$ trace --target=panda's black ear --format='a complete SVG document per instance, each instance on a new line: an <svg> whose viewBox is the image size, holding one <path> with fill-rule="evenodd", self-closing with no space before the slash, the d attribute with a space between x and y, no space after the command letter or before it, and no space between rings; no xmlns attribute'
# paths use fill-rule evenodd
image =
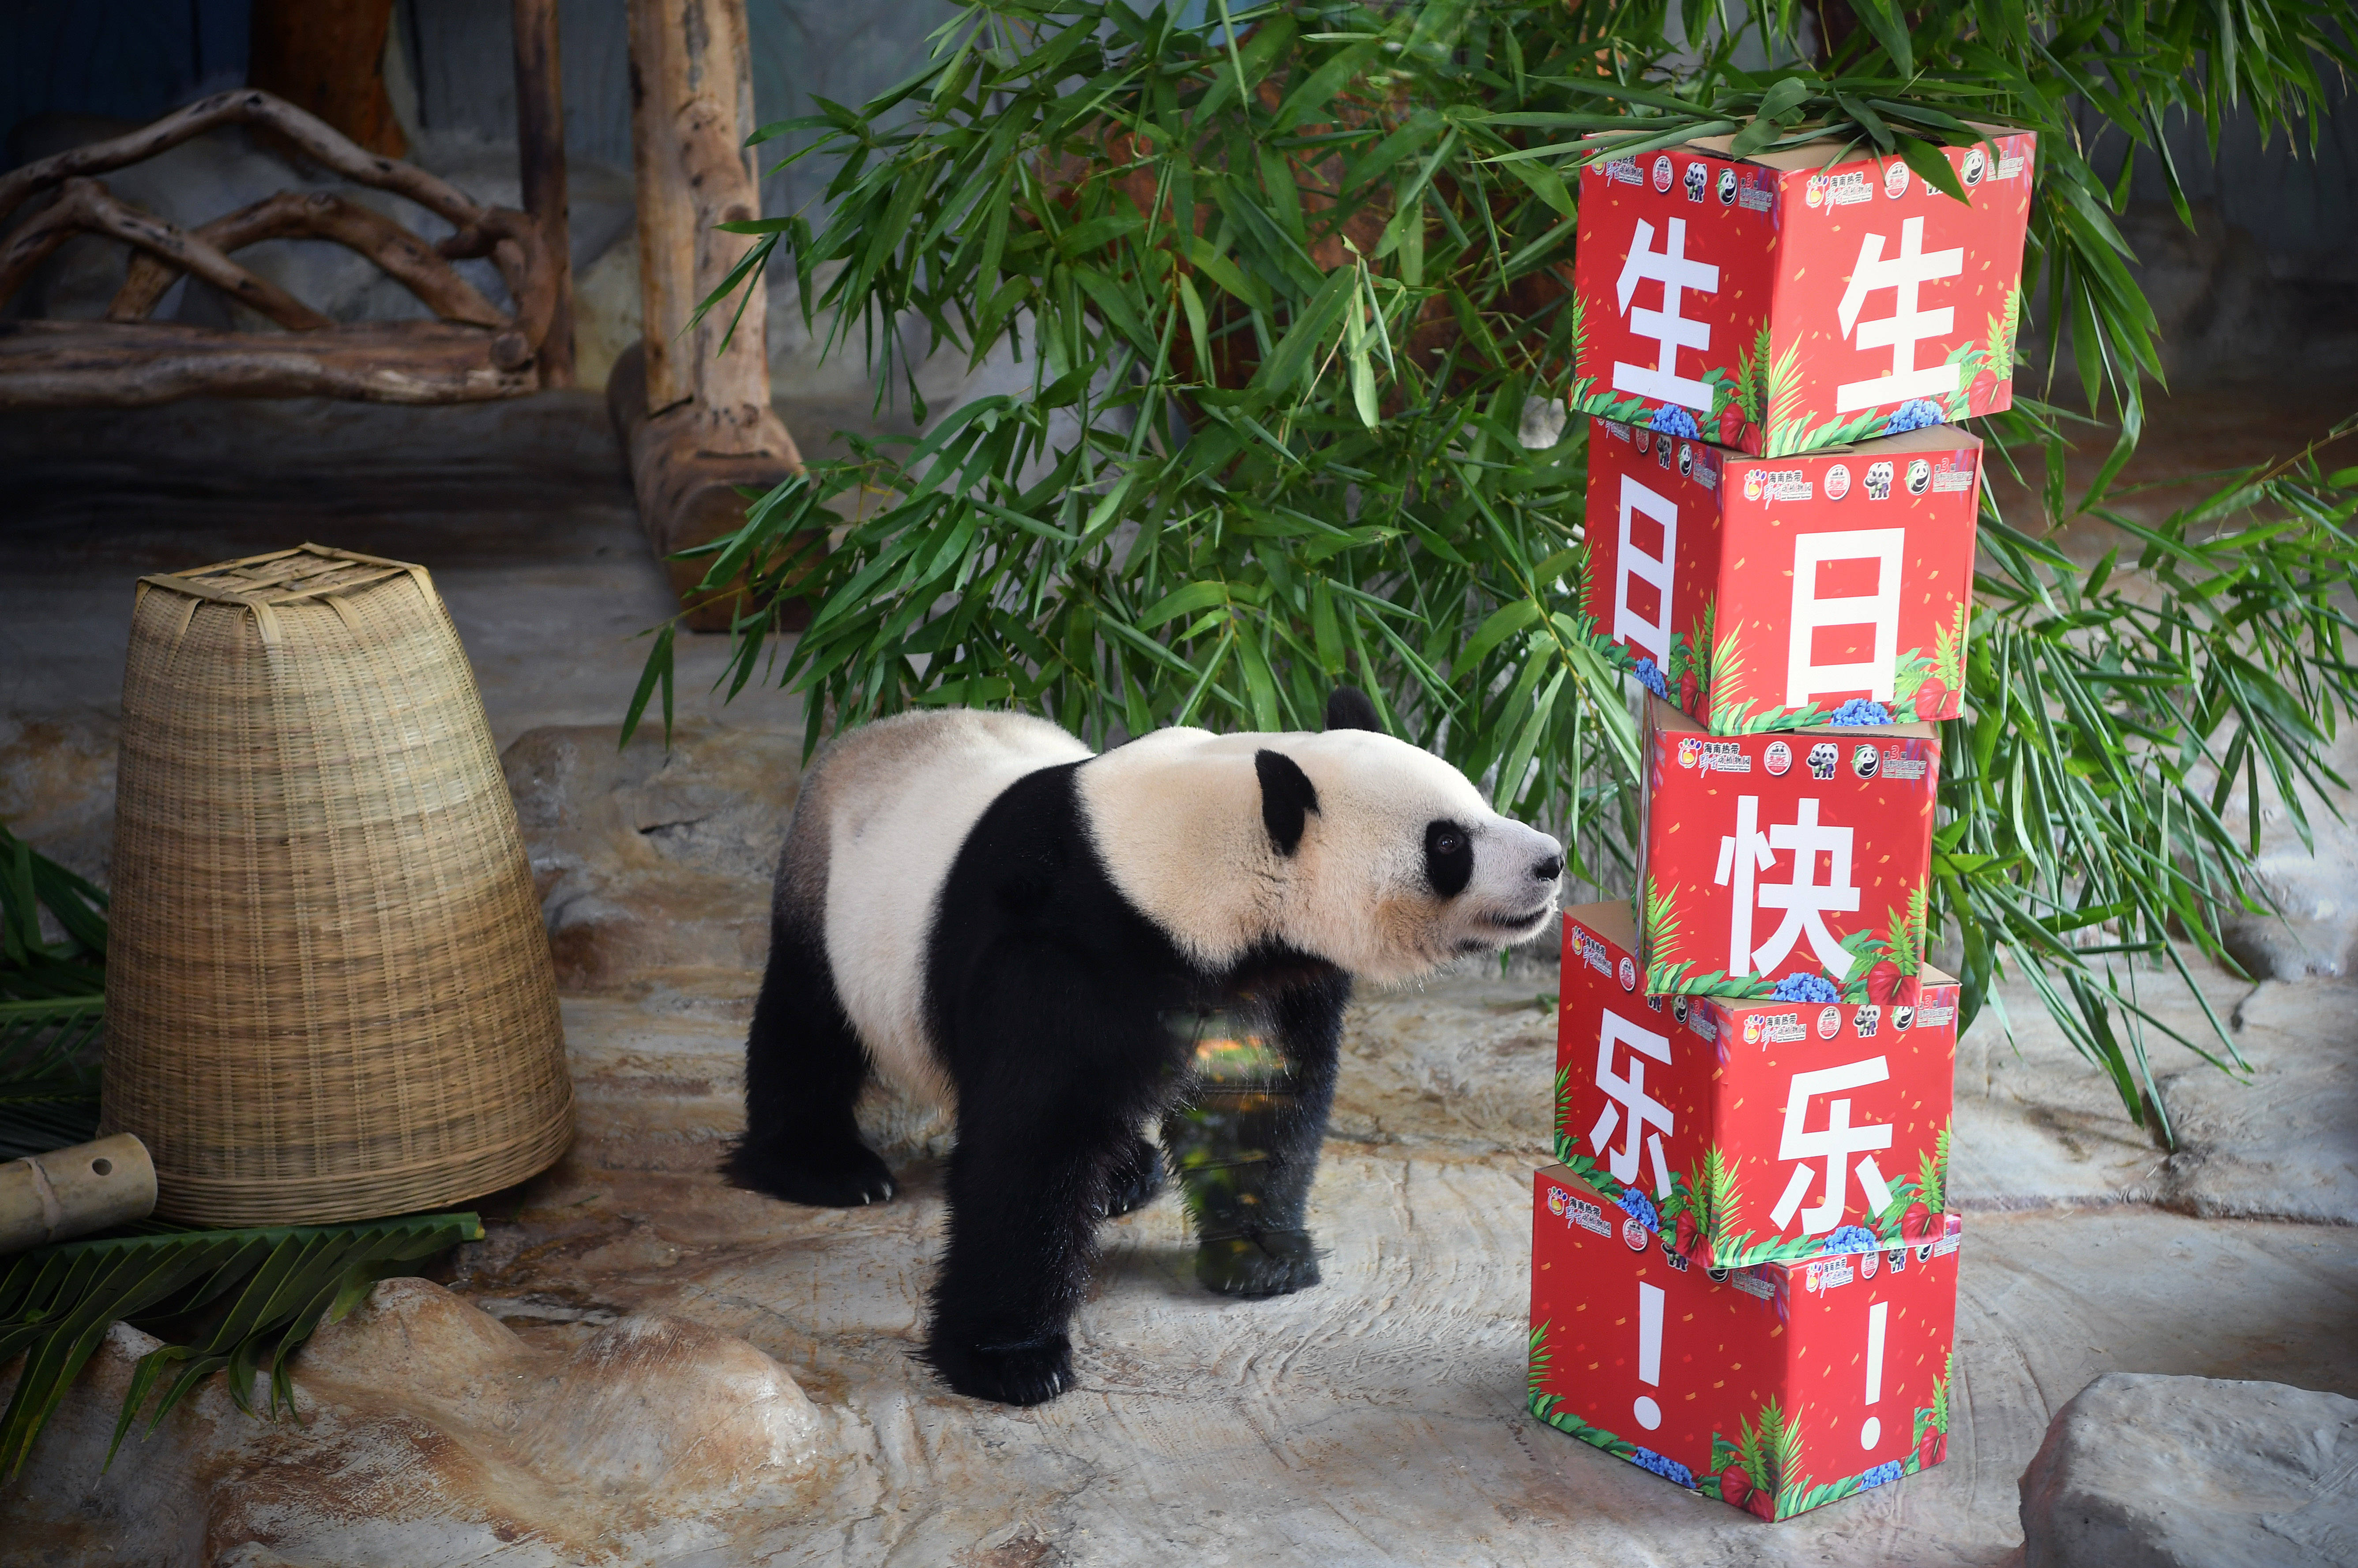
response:
<svg viewBox="0 0 2358 1568"><path fill-rule="evenodd" d="M1276 852L1289 857L1296 852L1305 827L1307 814L1319 810L1315 789L1303 770L1291 759L1275 751L1264 749L1255 752L1255 767L1261 789L1261 811L1264 823Z"/></svg>
<svg viewBox="0 0 2358 1568"><path fill-rule="evenodd" d="M1325 730L1357 730L1382 732L1380 719L1372 701L1361 690L1347 686L1336 687L1330 696L1325 708Z"/></svg>

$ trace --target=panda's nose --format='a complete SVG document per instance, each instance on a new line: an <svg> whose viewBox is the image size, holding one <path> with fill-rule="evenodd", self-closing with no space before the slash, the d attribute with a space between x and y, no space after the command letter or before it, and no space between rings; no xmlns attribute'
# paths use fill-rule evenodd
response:
<svg viewBox="0 0 2358 1568"><path fill-rule="evenodd" d="M1531 873L1534 879L1541 881L1552 882L1559 879L1563 869L1563 859L1560 854L1539 860L1534 863Z"/></svg>

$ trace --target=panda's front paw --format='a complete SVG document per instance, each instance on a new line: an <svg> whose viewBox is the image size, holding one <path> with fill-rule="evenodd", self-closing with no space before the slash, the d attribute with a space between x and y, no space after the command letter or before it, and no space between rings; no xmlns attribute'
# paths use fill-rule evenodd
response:
<svg viewBox="0 0 2358 1568"><path fill-rule="evenodd" d="M1321 1282L1314 1247L1307 1233L1301 1230L1262 1231L1253 1236L1207 1239L1198 1246L1195 1271L1198 1281L1216 1292L1247 1298L1267 1297L1291 1293Z"/></svg>
<svg viewBox="0 0 2358 1568"><path fill-rule="evenodd" d="M749 1142L741 1145L721 1168L736 1184L808 1206L854 1207L890 1201L898 1189L890 1170L875 1153L857 1142L826 1151L801 1149L790 1152L773 1146L756 1147Z"/></svg>
<svg viewBox="0 0 2358 1568"><path fill-rule="evenodd" d="M1053 1400L1075 1383L1068 1336L1059 1333L1043 1340L1021 1345L981 1346L961 1345L936 1335L925 1357L953 1390L968 1397L1017 1406L1031 1406Z"/></svg>
<svg viewBox="0 0 2358 1568"><path fill-rule="evenodd" d="M1107 1210L1109 1217L1120 1217L1138 1210L1152 1201L1162 1190L1164 1181L1164 1169L1160 1151L1151 1142L1139 1138L1128 1154L1117 1163L1110 1179Z"/></svg>

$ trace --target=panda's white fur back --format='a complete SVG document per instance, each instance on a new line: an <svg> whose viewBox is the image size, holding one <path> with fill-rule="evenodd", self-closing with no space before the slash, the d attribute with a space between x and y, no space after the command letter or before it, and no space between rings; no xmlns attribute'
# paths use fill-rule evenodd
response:
<svg viewBox="0 0 2358 1568"><path fill-rule="evenodd" d="M1054 723L1019 714L957 709L899 715L851 730L828 749L797 804L793 837L804 838L806 811L825 827L823 931L838 998L881 1074L909 1092L947 1104L950 1087L929 1037L925 1013L925 954L938 897L957 852L985 809L1017 779L1040 769L1087 758L1089 749ZM791 863L796 846L790 844L781 884L797 880Z"/></svg>

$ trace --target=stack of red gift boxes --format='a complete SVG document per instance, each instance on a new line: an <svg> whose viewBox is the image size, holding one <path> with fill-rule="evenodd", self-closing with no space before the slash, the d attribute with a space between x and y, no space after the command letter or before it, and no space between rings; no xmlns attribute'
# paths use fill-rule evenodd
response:
<svg viewBox="0 0 2358 1568"><path fill-rule="evenodd" d="M1897 1479L1945 1456L1960 1226L1945 1206L1958 994L1922 957L1940 752L1933 722L1960 713L1980 476L1980 444L1953 422L2007 407L2031 175L2032 138L1994 131L1988 142L1946 153L1963 201L1931 186L1905 163L1807 147L1744 159L1710 142L1586 169L1581 185L1573 411L1591 415L1583 609L1649 687L1638 898L1566 914L1552 1164L1535 1177L1530 1405L1537 1417L1678 1484L1775 1519Z"/></svg>

